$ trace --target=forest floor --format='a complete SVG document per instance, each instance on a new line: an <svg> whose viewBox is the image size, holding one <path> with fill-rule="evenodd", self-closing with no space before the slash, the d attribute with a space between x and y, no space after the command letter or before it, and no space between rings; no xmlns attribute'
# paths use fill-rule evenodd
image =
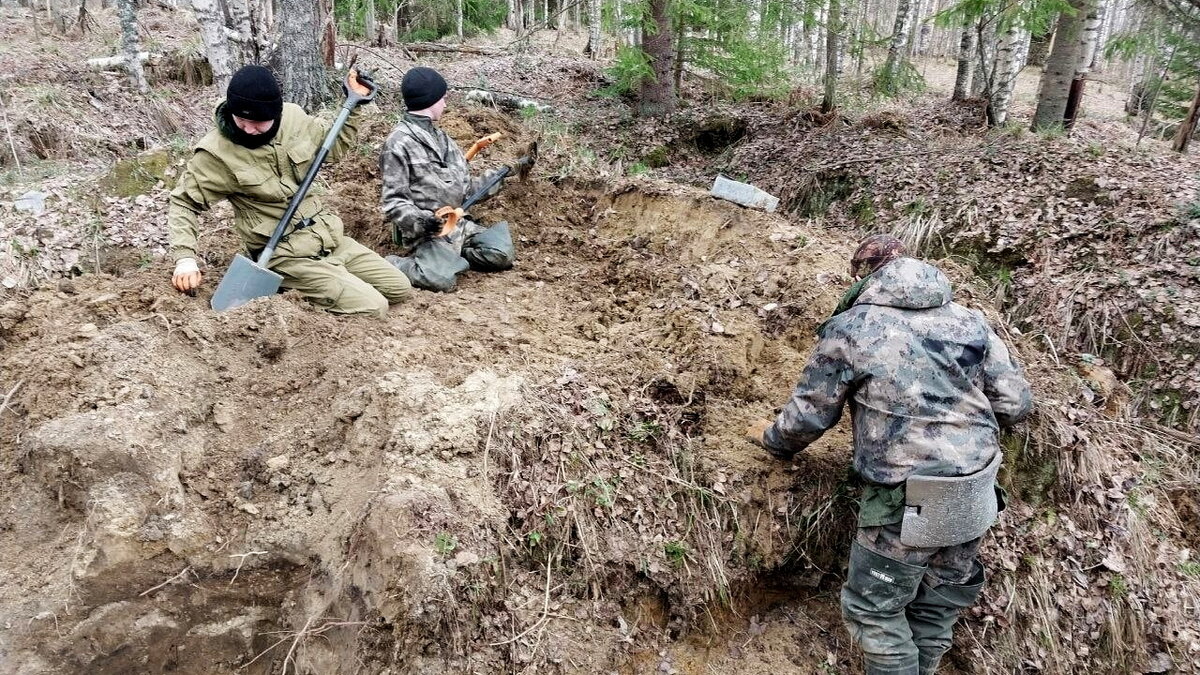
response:
<svg viewBox="0 0 1200 675"><path fill-rule="evenodd" d="M554 112L528 116L464 103L457 88L443 126L462 146L493 130L506 135L476 162L483 169L509 161L534 137L543 140L542 158L530 181L513 183L475 215L513 223L520 259L512 272L466 275L453 295L421 293L380 320L328 316L287 293L218 315L206 303L236 248L227 207L204 218L205 284L195 299L171 291L165 249L166 193L220 93L161 65L149 98L131 93L120 75L88 70L84 58L110 55L117 19L103 12L93 33L37 37L23 9L0 8L0 72L12 146L22 160L0 168L0 664L13 673L853 673L858 659L840 623L837 595L854 516L848 421L787 466L742 441L742 429L784 402L821 323L846 287L846 259L862 232L888 228L903 235L952 275L961 302L989 313L1026 365L1039 400L1033 419L1005 440L1012 505L984 547L992 581L965 623L944 673L1196 672L1200 567L1193 558L1200 516L1193 401L1180 383L1196 365L1188 341L1197 302L1197 161L1167 155L1155 140L1134 149L1130 130L1103 95L1070 138L985 130L977 104L948 105L932 62L928 95L819 117L802 91L789 103L722 103L690 83L682 112L670 121L631 120L623 100L596 95L607 79L600 65L578 57L579 37L540 33L527 52L426 60L460 87L485 86L551 102ZM386 253L386 229L378 210L377 149L400 111L395 90L408 60L400 49L371 49L359 57L377 70L385 95L369 110L356 151L325 171L323 188L353 237ZM712 199L705 189L719 170L781 195L785 208L771 215ZM184 14L147 7L141 24L164 52L196 46ZM45 196L41 213L17 207L31 190ZM1016 115L1033 101L1022 84Z"/></svg>

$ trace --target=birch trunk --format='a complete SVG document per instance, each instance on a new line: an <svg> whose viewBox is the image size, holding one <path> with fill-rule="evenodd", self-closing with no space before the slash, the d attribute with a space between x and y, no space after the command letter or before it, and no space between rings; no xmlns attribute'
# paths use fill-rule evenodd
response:
<svg viewBox="0 0 1200 675"><path fill-rule="evenodd" d="M1081 38L1086 20L1094 4L1094 0L1069 0L1073 12L1060 14L1052 48L1040 83L1037 106L1032 125L1034 132L1062 126L1072 82L1080 61Z"/></svg>
<svg viewBox="0 0 1200 675"><path fill-rule="evenodd" d="M977 34L976 29L968 19L963 25L959 48L956 79L952 100L961 101L969 97L971 90L974 71Z"/></svg>
<svg viewBox="0 0 1200 675"><path fill-rule="evenodd" d="M896 85L896 79L909 42L911 27L912 0L898 0L896 16L893 32L889 49L883 72L883 79L887 88L894 89Z"/></svg>
<svg viewBox="0 0 1200 675"><path fill-rule="evenodd" d="M192 0L192 7L199 24L207 58L213 73L214 84L222 95L227 88L234 69L234 64L225 28L223 12L217 0Z"/></svg>
<svg viewBox="0 0 1200 675"><path fill-rule="evenodd" d="M988 112L989 126L1001 126L1006 122L1014 85L1019 67L1018 48L1022 40L1022 32L1014 25L1005 31L998 46L996 72L989 98L989 107Z"/></svg>
<svg viewBox="0 0 1200 675"><path fill-rule="evenodd" d="M601 0L588 0L588 12L589 34L586 50L587 55L594 59L599 58L601 51Z"/></svg>
<svg viewBox="0 0 1200 675"><path fill-rule="evenodd" d="M138 58L139 46L137 21L134 0L118 0L118 4L122 37L122 46L124 58L124 65L133 86L140 92L146 94L149 90L142 65L142 61Z"/></svg>
<svg viewBox="0 0 1200 675"><path fill-rule="evenodd" d="M1101 24L1105 13L1105 5L1107 0L1094 0L1085 19L1079 47L1079 55L1069 93L1063 121L1064 127L1068 129L1072 128L1078 117L1084 94L1087 76L1091 69L1091 65L1095 57Z"/></svg>
<svg viewBox="0 0 1200 675"><path fill-rule="evenodd" d="M455 4L456 16L456 36L460 42L463 40L464 34L463 28L464 22L464 0L456 0Z"/></svg>

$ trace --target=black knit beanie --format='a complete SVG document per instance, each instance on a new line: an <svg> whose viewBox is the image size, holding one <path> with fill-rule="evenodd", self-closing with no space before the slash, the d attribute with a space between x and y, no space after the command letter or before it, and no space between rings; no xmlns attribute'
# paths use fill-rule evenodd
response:
<svg viewBox="0 0 1200 675"><path fill-rule="evenodd" d="M281 90L278 83L269 69L258 65L248 65L238 70L232 77L227 90L226 105L227 112L238 117L255 121L279 120L281 116L283 104Z"/></svg>
<svg viewBox="0 0 1200 675"><path fill-rule="evenodd" d="M426 67L414 67L406 72L402 80L401 91L406 108L410 111L417 111L424 110L434 105L446 94L448 87L444 78L436 70Z"/></svg>

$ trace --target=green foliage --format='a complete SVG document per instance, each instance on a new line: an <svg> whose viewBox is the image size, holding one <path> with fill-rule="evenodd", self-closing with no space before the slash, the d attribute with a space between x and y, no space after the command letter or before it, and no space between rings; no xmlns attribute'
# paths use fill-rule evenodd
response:
<svg viewBox="0 0 1200 675"><path fill-rule="evenodd" d="M1119 574L1115 574L1109 581L1108 585L1110 596L1115 600L1124 599L1128 594L1128 585L1125 577Z"/></svg>
<svg viewBox="0 0 1200 675"><path fill-rule="evenodd" d="M458 544L456 537L448 532L440 532L435 536L434 545L434 549L436 553L443 556L447 556L457 548Z"/></svg>
<svg viewBox="0 0 1200 675"><path fill-rule="evenodd" d="M544 537L540 531L530 531L526 536L527 543L530 548L534 548L540 545L544 539Z"/></svg>
<svg viewBox="0 0 1200 675"><path fill-rule="evenodd" d="M682 564L685 559L687 551L686 544L681 541L669 541L664 544L664 553L667 559L672 563L677 565Z"/></svg>
<svg viewBox="0 0 1200 675"><path fill-rule="evenodd" d="M874 72L874 89L876 93L883 96L894 97L906 93L919 93L925 89L924 79L913 63L903 59L898 63L894 72L889 72L886 63Z"/></svg>
<svg viewBox="0 0 1200 675"><path fill-rule="evenodd" d="M1195 578L1200 578L1200 562L1188 561L1179 564L1180 572L1187 576Z"/></svg>
<svg viewBox="0 0 1200 675"><path fill-rule="evenodd" d="M633 425L629 429L628 433L631 439L644 443L652 441L660 435L663 431L662 427L659 423L650 421L644 421Z"/></svg>
<svg viewBox="0 0 1200 675"><path fill-rule="evenodd" d="M611 96L625 95L636 91L644 82L653 80L655 76L648 55L639 48L626 46L619 49L612 65L606 71L614 83L601 90L601 94Z"/></svg>
<svg viewBox="0 0 1200 675"><path fill-rule="evenodd" d="M1149 76L1135 85L1129 112L1145 115L1153 105L1160 135L1169 136L1173 134L1178 123L1187 113L1200 76L1200 41L1195 40L1194 35L1172 21L1161 19L1148 20L1134 30L1113 35L1104 47L1107 57L1130 61L1139 57L1146 57L1151 65Z"/></svg>
<svg viewBox="0 0 1200 675"><path fill-rule="evenodd" d="M373 4L365 0L348 0L334 4L334 12L339 34L358 39L368 39L373 36L365 36L366 16L370 6L374 7L377 23L387 22L385 18L401 11L400 38L404 41L430 41L455 32L457 7L453 0L424 0L419 3L408 3L403 0L374 0ZM463 0L463 27L465 35L487 34L501 26L507 13L507 3L503 0Z"/></svg>
<svg viewBox="0 0 1200 675"><path fill-rule="evenodd" d="M628 168L628 175L633 176L640 176L649 173L650 169L646 164L640 162L632 164Z"/></svg>

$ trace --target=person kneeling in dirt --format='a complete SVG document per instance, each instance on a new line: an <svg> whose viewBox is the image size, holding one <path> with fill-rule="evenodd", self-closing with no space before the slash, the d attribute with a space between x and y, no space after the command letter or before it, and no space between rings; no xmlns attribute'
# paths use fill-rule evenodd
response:
<svg viewBox="0 0 1200 675"><path fill-rule="evenodd" d="M416 66L407 72L402 81L402 94L407 111L385 142L380 159L382 182L382 210L392 225L394 242L408 255L387 257L416 287L436 291L453 291L456 285L456 275L470 268L482 271L499 271L511 268L515 258L515 250L507 222L501 221L488 228L464 218L450 234L442 236L444 221L434 213L444 206L457 207L495 178L500 168L473 180L465 155L451 138L434 124L443 116L446 105L447 82L436 70ZM534 160L525 156L508 168L510 177L528 171ZM498 181L485 198L493 196L502 188Z"/></svg>
<svg viewBox="0 0 1200 675"><path fill-rule="evenodd" d="M269 69L253 64L235 72L228 87L226 100L215 109L216 128L201 139L170 197L168 220L172 250L176 265L171 284L183 293L197 288L202 280L196 261L198 214L227 198L235 211L234 228L252 259L257 258L303 180L329 129L329 124L306 114L298 105L283 102L280 87ZM333 313L385 315L389 304L403 302L413 294L409 280L379 255L343 233L343 222L310 191L295 212L293 228L286 232L268 266L283 277L281 288L297 290L312 303ZM328 154L334 161L351 147L357 135L358 108L354 109ZM369 93L370 77L351 70L345 85L364 96Z"/></svg>
<svg viewBox="0 0 1200 675"><path fill-rule="evenodd" d="M876 235L865 240L853 256L850 269L856 280L833 316L818 329L819 340L790 399L774 423L765 420L752 425L746 435L777 458L788 461L837 423L844 403L849 399L854 433L854 468L864 481L856 540L852 543L847 577L841 594L843 616L851 635L863 650L866 674L932 674L951 643L953 627L961 610L971 606L980 594L985 576L977 555L981 540L1004 504L995 479L1002 457L998 439L999 427L1020 421L1032 408L1030 387L1006 347L979 312L954 304L949 280L935 267L904 255L903 245L892 236Z"/></svg>

